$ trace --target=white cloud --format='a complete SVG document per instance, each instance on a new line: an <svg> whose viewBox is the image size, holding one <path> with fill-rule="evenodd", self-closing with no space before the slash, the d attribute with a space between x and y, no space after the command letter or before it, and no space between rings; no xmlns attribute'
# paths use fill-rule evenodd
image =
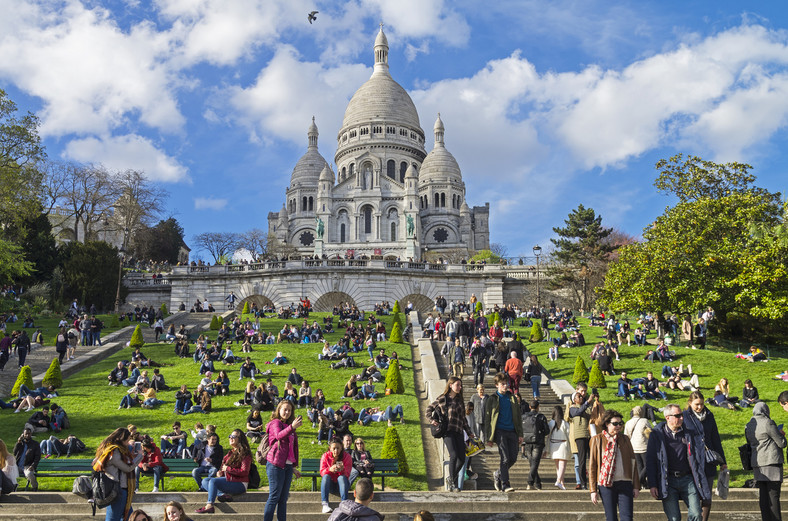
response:
<svg viewBox="0 0 788 521"><path fill-rule="evenodd" d="M10 1L2 11L15 23L0 38L0 77L11 78L22 90L43 100L41 131L45 135L61 136L70 133L102 133L125 124L132 113L138 116L140 122L150 127L170 132L180 130L183 121L173 88L174 72L167 67L166 58L171 49L167 34L158 32L153 24L143 21L124 32L116 25L109 12L99 8L87 9L74 0L53 7L46 3L28 5Z"/></svg>
<svg viewBox="0 0 788 521"><path fill-rule="evenodd" d="M160 150L146 138L138 135L125 135L102 139L91 137L72 140L66 145L64 155L68 158L80 162L102 164L110 170L121 171L132 169L143 172L150 180L164 182L175 182L187 180L187 169L176 160Z"/></svg>
<svg viewBox="0 0 788 521"><path fill-rule="evenodd" d="M470 27L464 17L456 11L448 7L452 3L441 0L399 0L395 2L388 0L362 0L362 5L373 7L379 11L382 20L386 25L384 31L388 32L391 27L391 34L396 36L402 41L409 38L426 38L435 39L452 46L461 46L467 44L470 34Z"/></svg>
<svg viewBox="0 0 788 521"><path fill-rule="evenodd" d="M290 46L282 46L258 76L254 84L247 88L231 87L226 94L236 119L256 131L277 136L307 147L306 131L314 114L321 133L324 153L334 147L335 133L340 128L345 106L353 92L370 77L371 69L360 64L342 65L327 68L318 63L299 61L297 52Z"/></svg>
<svg viewBox="0 0 788 521"><path fill-rule="evenodd" d="M228 199L222 198L194 198L194 210L213 210L217 211L225 208L228 202Z"/></svg>

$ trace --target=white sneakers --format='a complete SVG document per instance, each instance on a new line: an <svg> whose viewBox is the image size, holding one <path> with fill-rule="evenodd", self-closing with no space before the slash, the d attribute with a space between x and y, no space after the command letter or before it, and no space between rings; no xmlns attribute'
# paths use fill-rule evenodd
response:
<svg viewBox="0 0 788 521"><path fill-rule="evenodd" d="M328 503L322 503L322 513L331 513L333 509L330 507Z"/></svg>
<svg viewBox="0 0 788 521"><path fill-rule="evenodd" d="M158 487L154 487L152 490L153 494L154 493L160 492L159 491Z"/></svg>

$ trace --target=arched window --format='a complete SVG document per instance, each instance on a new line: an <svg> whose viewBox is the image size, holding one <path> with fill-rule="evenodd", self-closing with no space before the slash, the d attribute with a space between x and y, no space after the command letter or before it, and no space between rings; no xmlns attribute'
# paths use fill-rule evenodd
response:
<svg viewBox="0 0 788 521"><path fill-rule="evenodd" d="M340 224L340 242L345 244L346 240L346 227L344 223Z"/></svg>
<svg viewBox="0 0 788 521"><path fill-rule="evenodd" d="M372 208L368 206L363 209L364 217L364 233L368 234L372 233Z"/></svg>
<svg viewBox="0 0 788 521"><path fill-rule="evenodd" d="M400 165L400 182L404 184L405 175L408 167L407 163L403 161Z"/></svg>
<svg viewBox="0 0 788 521"><path fill-rule="evenodd" d="M305 195L302 199L301 211L303 212L307 210L307 198Z"/></svg>
<svg viewBox="0 0 788 521"><path fill-rule="evenodd" d="M313 211L313 198L311 195L308 199L308 209L309 211Z"/></svg>
<svg viewBox="0 0 788 521"><path fill-rule="evenodd" d="M390 241L392 241L392 242L397 240L396 229L396 224L395 222L391 222L390 229L391 227L390 234Z"/></svg>
<svg viewBox="0 0 788 521"><path fill-rule="evenodd" d="M392 179L396 179L396 162L393 160L389 160L387 163L387 176Z"/></svg>
<svg viewBox="0 0 788 521"><path fill-rule="evenodd" d="M343 167L341 171L341 175L340 180L344 180L346 176L346 167Z"/></svg>
<svg viewBox="0 0 788 521"><path fill-rule="evenodd" d="M349 176L352 177L354 173L354 165L352 162L349 166Z"/></svg>
<svg viewBox="0 0 788 521"><path fill-rule="evenodd" d="M446 205L446 200L445 193L441 193L440 195L441 207L445 207Z"/></svg>
<svg viewBox="0 0 788 521"><path fill-rule="evenodd" d="M435 199L434 205L436 208L440 207L440 197L438 193L435 193L434 196L434 201Z"/></svg>

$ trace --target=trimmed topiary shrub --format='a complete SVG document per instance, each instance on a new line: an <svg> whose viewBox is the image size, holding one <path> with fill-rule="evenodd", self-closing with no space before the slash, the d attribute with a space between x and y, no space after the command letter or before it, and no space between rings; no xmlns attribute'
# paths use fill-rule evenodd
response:
<svg viewBox="0 0 788 521"><path fill-rule="evenodd" d="M242 311L242 315L246 315L250 313L249 301L246 301L244 304Z"/></svg>
<svg viewBox="0 0 788 521"><path fill-rule="evenodd" d="M606 381L602 372L600 368L598 359L593 361L592 367L589 374L588 381L588 385L593 388L606 388Z"/></svg>
<svg viewBox="0 0 788 521"><path fill-rule="evenodd" d="M396 300L392 309L392 313L395 314L400 313L401 311L400 305L398 300Z"/></svg>
<svg viewBox="0 0 788 521"><path fill-rule="evenodd" d="M61 388L63 383L60 363L58 358L54 358L51 363L42 381L42 386L47 386L51 385L57 388Z"/></svg>
<svg viewBox="0 0 788 521"><path fill-rule="evenodd" d="M219 330L220 328L219 321L217 315L213 315L211 319L210 326L209 326L211 330Z"/></svg>
<svg viewBox="0 0 788 521"><path fill-rule="evenodd" d="M543 338L542 329L540 324L535 320L532 326L531 331L529 337L529 341L533 343L540 342Z"/></svg>
<svg viewBox="0 0 788 521"><path fill-rule="evenodd" d="M32 372L30 366L23 366L20 370L18 376L14 385L11 391L11 396L15 397L18 396L19 388L23 385L27 386L28 388L33 389L34 385L32 377Z"/></svg>
<svg viewBox="0 0 788 521"><path fill-rule="evenodd" d="M483 310L483 306L481 302L477 301L475 308L475 312L477 313L481 313Z"/></svg>
<svg viewBox="0 0 788 521"><path fill-rule="evenodd" d="M576 361L575 368L572 381L575 386L582 381L588 381L589 373L587 368L581 356L578 354Z"/></svg>
<svg viewBox="0 0 788 521"><path fill-rule="evenodd" d="M142 331L139 323L135 328L130 341L129 346L133 348L140 347L144 346L144 341Z"/></svg>
<svg viewBox="0 0 788 521"><path fill-rule="evenodd" d="M389 341L395 343L404 343L402 326L398 320L394 320L392 328L389 338Z"/></svg>
<svg viewBox="0 0 788 521"><path fill-rule="evenodd" d="M391 394L404 394L404 384L399 364L395 361L389 365L385 379L385 389L391 389Z"/></svg>
<svg viewBox="0 0 788 521"><path fill-rule="evenodd" d="M220 329L224 323L224 320L222 316L220 315L217 317L218 321L218 325L217 329Z"/></svg>
<svg viewBox="0 0 788 521"><path fill-rule="evenodd" d="M500 316L498 312L494 312L496 313L491 314L488 320L489 327L492 327L496 321L497 321L500 327L504 327L503 326Z"/></svg>
<svg viewBox="0 0 788 521"><path fill-rule="evenodd" d="M382 459L397 459L399 464L398 469L400 474L405 475L409 472L409 468L406 458L405 452L396 428L392 426L387 428L384 439L380 457Z"/></svg>
<svg viewBox="0 0 788 521"><path fill-rule="evenodd" d="M112 328L118 328L120 327L120 323L118 315L113 314L112 316L111 314L110 322L109 326Z"/></svg>
<svg viewBox="0 0 788 521"><path fill-rule="evenodd" d="M160 307L160 311L161 311L163 317L167 317L168 315L168 309L166 303L162 303Z"/></svg>

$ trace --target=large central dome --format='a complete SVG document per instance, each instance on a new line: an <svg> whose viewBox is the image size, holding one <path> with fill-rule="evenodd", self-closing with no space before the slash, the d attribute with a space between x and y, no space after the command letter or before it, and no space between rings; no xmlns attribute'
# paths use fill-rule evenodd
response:
<svg viewBox="0 0 788 521"><path fill-rule="evenodd" d="M410 126L420 130L419 118L415 105L406 91L390 75L387 62L388 48L387 40L381 28L375 43L375 61L374 70L371 78L358 89L351 99L344 114L343 129L373 121L382 121Z"/></svg>

